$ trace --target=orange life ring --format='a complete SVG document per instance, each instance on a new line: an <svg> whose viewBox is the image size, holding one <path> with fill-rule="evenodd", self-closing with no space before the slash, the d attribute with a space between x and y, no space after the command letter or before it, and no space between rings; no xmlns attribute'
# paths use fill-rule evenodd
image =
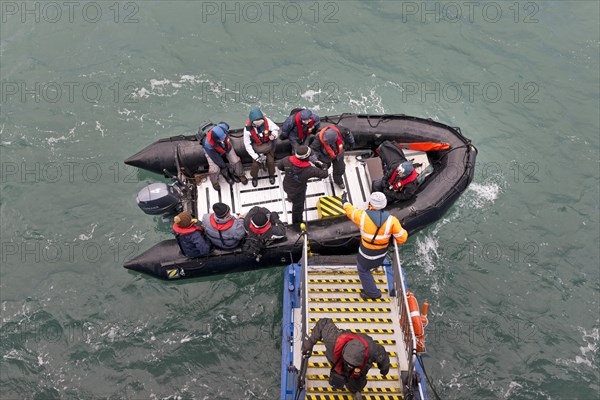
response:
<svg viewBox="0 0 600 400"><path fill-rule="evenodd" d="M412 322L415 335L417 342L417 352L424 352L425 345L424 344L424 327L428 323L426 315L428 304L424 303L423 311L424 311L423 315L421 314L417 300L413 293L407 290L407 298L409 307L410 315Z"/></svg>

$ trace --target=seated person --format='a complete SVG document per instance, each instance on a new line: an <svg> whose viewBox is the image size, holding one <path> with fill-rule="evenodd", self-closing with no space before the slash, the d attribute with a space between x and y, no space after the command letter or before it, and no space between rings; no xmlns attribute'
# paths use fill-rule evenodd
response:
<svg viewBox="0 0 600 400"><path fill-rule="evenodd" d="M219 174L223 175L229 184L233 184L236 177L245 186L248 181L244 172L242 163L235 151L232 145L229 135L229 126L226 122L221 122L209 130L203 142L203 146L209 167L209 178L215 191L220 191ZM227 164L225 163L225 159L229 160L229 165L234 173L232 177Z"/></svg>
<svg viewBox="0 0 600 400"><path fill-rule="evenodd" d="M238 247L245 236L244 223L243 219L238 218L230 213L230 206L220 202L214 204L212 208L214 212L210 214L204 214L202 222L206 235L212 244L219 249L228 250Z"/></svg>
<svg viewBox="0 0 600 400"><path fill-rule="evenodd" d="M252 177L252 186L257 188L258 182L258 175L261 164L265 164L268 172L270 185L275 183L275 149L276 151L275 141L279 134L279 126L269 118L265 116L259 108L255 108L250 111L244 131L244 145L247 153L253 159L250 173Z"/></svg>
<svg viewBox="0 0 600 400"><path fill-rule="evenodd" d="M277 212L272 212L265 207L255 206L249 210L244 219L244 226L247 233L247 237L242 247L242 252L251 257L255 257L259 261L266 246L275 240L281 239L286 236L286 228L280 220Z"/></svg>
<svg viewBox="0 0 600 400"><path fill-rule="evenodd" d="M294 153L299 145L309 145L309 138L320 130L320 118L309 109L295 109L288 118L284 121L279 139L289 139L292 146L292 150Z"/></svg>
<svg viewBox="0 0 600 400"><path fill-rule="evenodd" d="M389 201L400 201L409 199L414 196L419 184L417 180L418 174L415 169L412 161L407 160L402 149L393 142L389 141L385 141L378 147L378 152L381 159L383 171L383 178L373 182L373 191L380 191L384 193Z"/></svg>
<svg viewBox="0 0 600 400"><path fill-rule="evenodd" d="M205 256L210 252L211 244L204 236L202 227L197 224L197 220L192 218L191 214L185 211L174 217L173 230L177 241L183 254L187 257L193 258Z"/></svg>

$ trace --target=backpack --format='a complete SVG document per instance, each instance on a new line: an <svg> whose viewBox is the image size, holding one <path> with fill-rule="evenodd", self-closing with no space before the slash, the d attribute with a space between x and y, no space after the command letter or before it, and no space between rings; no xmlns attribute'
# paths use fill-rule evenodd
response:
<svg viewBox="0 0 600 400"><path fill-rule="evenodd" d="M258 262L262 256L262 252L266 246L266 243L264 239L264 235L258 235L254 233L250 232L247 236L242 246L242 253L248 257L252 258L256 258Z"/></svg>
<svg viewBox="0 0 600 400"><path fill-rule="evenodd" d="M209 120L206 120L200 124L197 134L196 135L197 142L203 145L208 132L216 125Z"/></svg>

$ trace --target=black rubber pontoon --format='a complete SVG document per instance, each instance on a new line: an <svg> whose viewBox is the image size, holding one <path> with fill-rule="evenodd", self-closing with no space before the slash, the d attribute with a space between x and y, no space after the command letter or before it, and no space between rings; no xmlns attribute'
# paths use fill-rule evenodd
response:
<svg viewBox="0 0 600 400"><path fill-rule="evenodd" d="M473 179L477 150L461 133L459 128L454 128L431 120L401 115L369 115L344 114L321 117L321 127L330 124L350 129L356 140L354 152L374 151L383 141L390 140L404 143L419 142L438 142L451 144L449 150L426 152L434 170L420 186L415 196L407 201L389 204L386 209L398 218L410 235L440 219L467 187ZM246 270L285 265L298 260L302 247L302 241L297 240L301 233L299 225L287 225L287 240L271 245L260 261L243 256L239 248L231 252L213 250L209 256L190 260L182 255L175 240L164 241L124 264L125 268L169 279L207 275L238 270ZM197 172L206 172L208 168L204 151L193 135L173 137L157 141L126 160L126 164L161 174L165 170L177 174L178 168L190 177ZM357 252L360 238L358 228L350 219L343 217L309 222L308 227L311 249L314 253L326 255L337 254L348 254ZM246 165L252 161L244 149L241 129L230 131L233 147ZM291 153L291 146L288 140L279 140L275 158L280 159Z"/></svg>

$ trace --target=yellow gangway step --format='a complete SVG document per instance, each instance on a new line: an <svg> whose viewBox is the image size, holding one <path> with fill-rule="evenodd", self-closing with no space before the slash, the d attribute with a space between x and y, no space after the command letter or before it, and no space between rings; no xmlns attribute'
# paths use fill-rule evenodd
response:
<svg viewBox="0 0 600 400"><path fill-rule="evenodd" d="M361 283L360 279L309 279L308 282L309 285L314 284L361 284ZM375 283L380 284L385 284L388 282L384 279L375 279Z"/></svg>
<svg viewBox="0 0 600 400"><path fill-rule="evenodd" d="M399 380L399 376L395 375L388 375L384 376L378 375L367 375L367 381L397 381ZM307 379L312 380L329 380L329 375L319 374L311 374L306 376Z"/></svg>
<svg viewBox="0 0 600 400"><path fill-rule="evenodd" d="M308 291L310 293L360 293L361 289L362 288L309 288ZM380 291L385 294L389 293L388 292L388 289L380 288Z"/></svg>
<svg viewBox="0 0 600 400"><path fill-rule="evenodd" d="M308 394L305 396L305 400L353 400L352 394ZM363 394L363 400L404 400L404 397L400 394Z"/></svg>
<svg viewBox="0 0 600 400"><path fill-rule="evenodd" d="M325 356L325 351L321 350L313 350L312 355L314 357ZM397 353L393 351L389 351L388 353L389 357L396 357L397 355Z"/></svg>
<svg viewBox="0 0 600 400"><path fill-rule="evenodd" d="M336 318L331 318L334 323L377 323L390 324L394 321L390 318L350 318L338 317ZM314 323L318 322L320 318L309 318L309 323Z"/></svg>

